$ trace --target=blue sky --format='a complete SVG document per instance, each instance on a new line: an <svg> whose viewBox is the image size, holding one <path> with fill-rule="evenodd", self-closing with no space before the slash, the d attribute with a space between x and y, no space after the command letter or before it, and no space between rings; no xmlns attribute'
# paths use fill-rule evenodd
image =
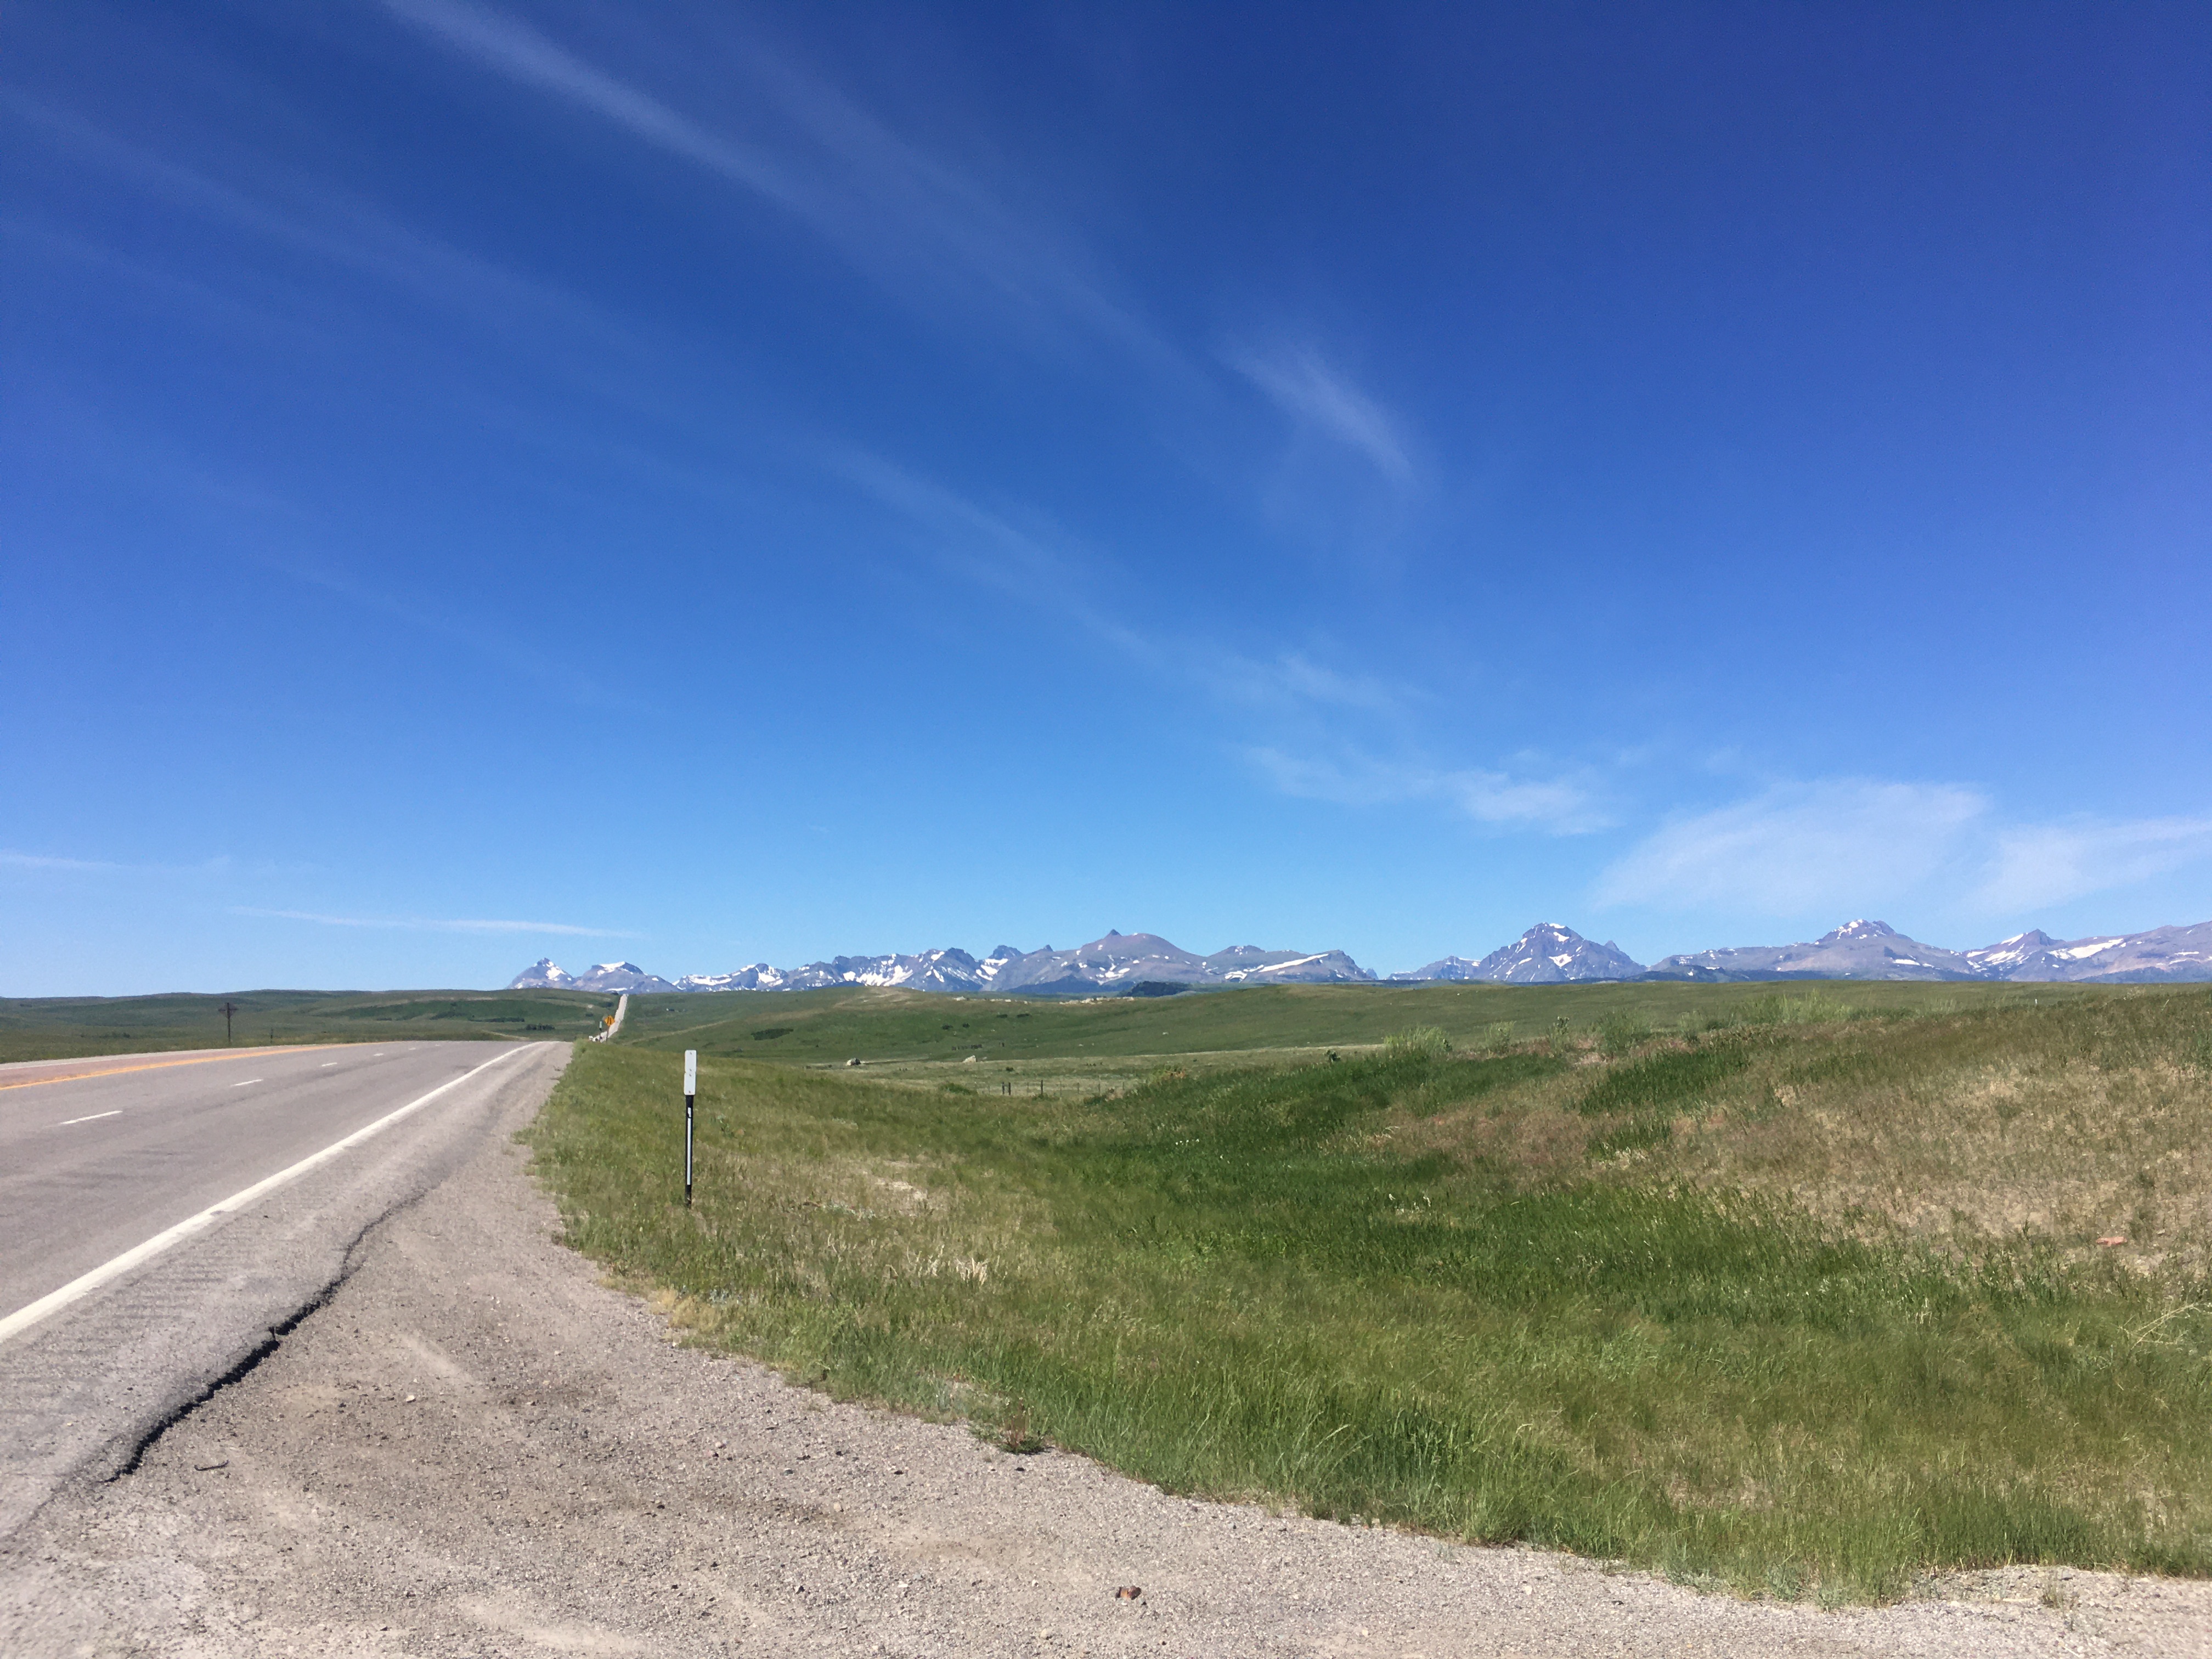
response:
<svg viewBox="0 0 2212 1659"><path fill-rule="evenodd" d="M1387 973L1559 920L1638 955L1807 937L1862 914L1954 947L2039 926L2063 937L2211 917L2212 15L2200 7L566 6L447 0L177 7L24 0L0 13L0 994L497 982L538 955L684 973L872 951L1076 944L1118 927L1186 945L1340 948Z"/></svg>

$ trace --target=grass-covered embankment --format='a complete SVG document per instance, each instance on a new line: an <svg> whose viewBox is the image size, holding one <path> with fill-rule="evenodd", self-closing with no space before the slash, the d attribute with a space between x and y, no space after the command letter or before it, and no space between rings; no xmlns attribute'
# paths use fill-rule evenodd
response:
<svg viewBox="0 0 2212 1659"><path fill-rule="evenodd" d="M973 1053L982 1064L1119 1060L1165 1054L1247 1053L1260 1058L1294 1052L1377 1046L1397 1030L1433 1025L1461 1047L1493 1042L1501 1028L1520 1041L1625 1020L1656 1029L1740 1019L1771 1003L1781 988L1772 982L1700 986L1674 981L1529 986L1442 982L1407 985L1291 984L1204 991L1158 999L1112 995L1075 999L966 995L850 987L811 991L634 995L621 1040L625 1045L825 1066L858 1057L871 1064L958 1063ZM1852 1006L1868 1012L1923 1011L1934 1005L1969 1011L2099 995L2098 990L2067 985L1877 981L1850 984Z"/></svg>
<svg viewBox="0 0 2212 1659"><path fill-rule="evenodd" d="M2203 994L2154 992L1869 1017L1831 996L1771 997L1658 1031L1629 1009L1595 1032L1447 1054L1417 1046L1340 1063L1158 1075L1126 1092L1084 1099L935 1091L727 1060L702 1066L698 1208L680 1207L676 1056L613 1048L580 1054L533 1133L574 1243L668 1303L690 1329L834 1389L1039 1435L1178 1491L1266 1498L1478 1540L1527 1539L1784 1595L1881 1598L1924 1569L2027 1560L2202 1572L2212 1566L2212 1328L2201 1276L2212 1136L2211 1004Z"/></svg>

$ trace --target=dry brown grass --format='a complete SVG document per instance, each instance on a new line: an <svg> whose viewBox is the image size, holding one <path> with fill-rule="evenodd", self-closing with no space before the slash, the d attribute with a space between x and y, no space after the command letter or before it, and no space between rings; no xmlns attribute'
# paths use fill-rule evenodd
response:
<svg viewBox="0 0 2212 1659"><path fill-rule="evenodd" d="M1621 1119L1577 1109L1603 1058L1595 1039L1560 1045L1575 1064L1564 1074L1393 1127L1401 1150L1431 1150L1492 1169L1511 1187L1527 1189L1588 1174L1642 1184L1668 1179L1781 1197L1863 1237L1911 1238L1971 1250L1973 1242L2035 1238L2080 1258L2100 1254L2099 1238L2125 1237L2112 1254L2143 1271L2197 1275L2212 1269L2212 1066L2185 1063L2170 1042L2136 1042L2125 1005L2037 1012L2026 1009L1870 1020L1844 1018L1692 1037L1655 1037L1636 1045L1613 1064L1627 1065L1718 1042L1747 1045L1744 1069L1669 1115L1655 1144L1592 1159L1589 1146Z"/></svg>

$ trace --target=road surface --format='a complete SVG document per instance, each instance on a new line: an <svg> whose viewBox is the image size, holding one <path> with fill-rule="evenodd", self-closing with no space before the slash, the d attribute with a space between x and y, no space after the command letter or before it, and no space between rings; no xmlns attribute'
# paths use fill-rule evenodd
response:
<svg viewBox="0 0 2212 1659"><path fill-rule="evenodd" d="M71 1480L100 1479L128 1467L160 1427L253 1360L344 1277L351 1248L370 1225L421 1195L474 1150L520 1093L540 1099L568 1053L564 1044L404 1042L152 1054L0 1066L0 1540Z"/></svg>

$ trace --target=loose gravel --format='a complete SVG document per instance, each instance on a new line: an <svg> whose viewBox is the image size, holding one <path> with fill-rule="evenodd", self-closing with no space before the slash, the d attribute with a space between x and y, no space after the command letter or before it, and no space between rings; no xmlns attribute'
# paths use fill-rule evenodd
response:
<svg viewBox="0 0 2212 1659"><path fill-rule="evenodd" d="M0 1652L18 1656L978 1655L2212 1655L2212 1585L2069 1571L2015 1571L1950 1578L1899 1607L1832 1612L1710 1595L1603 1564L1520 1549L1486 1549L1166 1495L1072 1455L1009 1455L962 1429L830 1402L752 1364L678 1346L652 1307L602 1287L592 1266L556 1243L554 1211L525 1175L525 1154L502 1132L452 1178L365 1238L344 1285L256 1367L166 1431L128 1475L53 1500L0 1553Z"/></svg>

